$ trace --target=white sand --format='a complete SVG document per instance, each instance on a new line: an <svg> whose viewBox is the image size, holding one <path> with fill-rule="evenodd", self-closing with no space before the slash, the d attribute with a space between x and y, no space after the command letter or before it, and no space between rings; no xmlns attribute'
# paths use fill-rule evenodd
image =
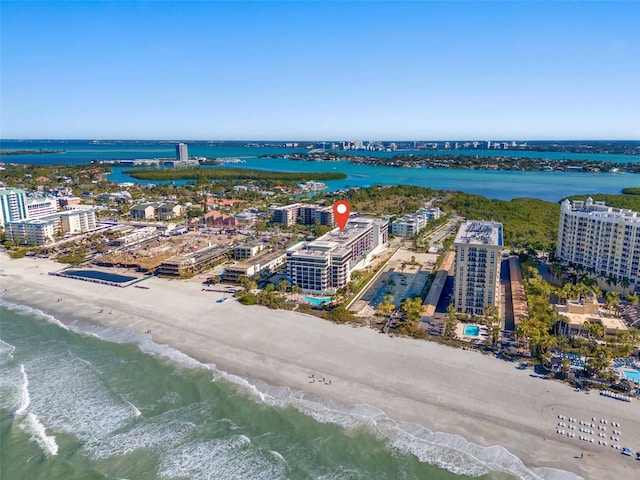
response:
<svg viewBox="0 0 640 480"><path fill-rule="evenodd" d="M531 370L518 370L517 364L504 362L477 352L449 348L433 343L403 338L392 338L369 329L337 325L306 315L257 307L244 307L232 299L222 303L214 302L223 294L203 291L199 283L154 279L143 282L151 289L119 288L47 275L47 271L58 271L61 265L44 260L27 259L13 260L0 256L0 286L9 290L1 294L7 301L40 309L67 323L73 321L111 326L142 333L151 328L154 342L169 345L204 363L214 363L221 370L244 377L264 380L271 385L286 386L352 404L368 404L383 410L390 418L418 423L432 430L457 434L480 446L503 445L531 468L548 467L570 471L589 479L616 478L625 479L640 478L640 462L622 455L616 450L598 445L597 425L591 445L579 440L579 422L576 427L574 440L556 434L558 414L590 421L592 417L620 422L621 445L640 450L640 414L637 401L627 403L604 397L575 392L563 383L536 378ZM331 385L309 382L310 373L333 380Z"/></svg>

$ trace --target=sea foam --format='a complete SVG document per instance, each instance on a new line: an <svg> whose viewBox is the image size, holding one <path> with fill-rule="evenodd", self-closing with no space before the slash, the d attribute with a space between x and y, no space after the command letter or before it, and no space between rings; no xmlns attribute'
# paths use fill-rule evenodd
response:
<svg viewBox="0 0 640 480"><path fill-rule="evenodd" d="M58 446L54 436L47 435L43 424L41 423L36 415L32 413L28 413L20 424L20 428L26 433L31 434L31 440L35 441L42 449L46 455L57 455L58 451Z"/></svg>
<svg viewBox="0 0 640 480"><path fill-rule="evenodd" d="M20 370L23 380L21 391L21 402L18 408L15 412L15 414L20 415L25 415L26 411L30 404L29 384L28 378L24 368L24 364L20 364Z"/></svg>
<svg viewBox="0 0 640 480"><path fill-rule="evenodd" d="M275 387L261 381L239 377L216 369L214 365L206 365L171 347L153 342L150 336L110 327L93 326L85 330L73 329L79 333L91 335L115 343L135 343L143 352L153 354L190 368L205 368L212 371L214 381L220 378L237 385L253 396L260 402L276 407L290 406L320 422L338 425L346 429L365 428L388 439L389 446L401 452L413 455L421 461L433 464L459 475L479 476L492 472L505 472L523 480L579 480L583 478L570 472L547 468L529 469L519 459L502 446L484 447L472 443L459 436L442 432L434 432L423 426L406 422L397 422L390 418L381 410L368 405L352 405L342 404L321 396L312 395L286 387ZM188 472L195 478L225 478L234 467L252 473L254 468L235 465L227 461L226 465L211 466L217 473L212 477L187 455L189 451L205 464L210 452L206 453L208 448L223 448L212 444L191 445L163 466L161 477L168 478ZM90 441L85 445L97 458L125 453L112 442L107 442L111 448L100 449L98 439L86 431L80 431L80 437ZM16 306L0 300L0 305L27 313L33 313L63 328L69 329L52 316L30 307ZM99 437L104 441L106 432L112 432L127 417L135 416L135 412L127 405L127 415L116 415L117 420L107 427ZM141 441L138 446L150 447L149 442ZM268 475L260 478L275 478Z"/></svg>

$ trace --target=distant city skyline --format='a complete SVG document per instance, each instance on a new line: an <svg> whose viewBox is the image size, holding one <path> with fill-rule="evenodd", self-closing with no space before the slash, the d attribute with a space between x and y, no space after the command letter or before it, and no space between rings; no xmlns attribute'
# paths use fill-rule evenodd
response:
<svg viewBox="0 0 640 480"><path fill-rule="evenodd" d="M119 2L3 2L0 20L0 137L6 139L94 139L310 141L335 140L391 141L556 140L640 140L640 2Z"/></svg>

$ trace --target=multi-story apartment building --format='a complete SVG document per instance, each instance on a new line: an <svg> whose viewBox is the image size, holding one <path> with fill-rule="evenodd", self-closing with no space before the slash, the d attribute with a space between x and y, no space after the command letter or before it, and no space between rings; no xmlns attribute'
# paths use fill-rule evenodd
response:
<svg viewBox="0 0 640 480"><path fill-rule="evenodd" d="M20 245L27 245L31 246L42 245L53 243L55 239L55 235L60 229L60 222L59 218L53 218L44 217L14 222L9 222L5 225L7 237L15 244Z"/></svg>
<svg viewBox="0 0 640 480"><path fill-rule="evenodd" d="M58 214L61 221L61 228L64 233L76 234L88 232L96 228L96 220L94 207L77 205L79 206L74 206Z"/></svg>
<svg viewBox="0 0 640 480"><path fill-rule="evenodd" d="M293 285L299 285L304 291L316 293L326 293L345 286L350 280L350 275L352 271L365 265L370 261L371 256L386 249L388 244L388 221L381 219L372 219L359 218L350 220L342 232L337 228L311 242L301 242L287 249L287 274Z"/></svg>
<svg viewBox="0 0 640 480"><path fill-rule="evenodd" d="M323 225L335 226L335 220L333 211L333 207L326 207L315 205L297 203L279 207L275 207L271 209L273 222L282 224L286 226L292 225L298 222L307 225L311 225L315 223Z"/></svg>
<svg viewBox="0 0 640 480"><path fill-rule="evenodd" d="M503 245L503 231L501 223L490 221L466 221L460 228L455 238L454 243L456 253L454 303L457 312L476 315L484 315L486 306L498 306L501 252Z"/></svg>
<svg viewBox="0 0 640 480"><path fill-rule="evenodd" d="M156 215L156 204L150 203L146 203L138 205L131 208L129 211L130 214L133 219L154 219Z"/></svg>
<svg viewBox="0 0 640 480"><path fill-rule="evenodd" d="M4 227L6 223L23 220L27 218L26 199L26 195L24 190L13 188L0 188L0 226Z"/></svg>
<svg viewBox="0 0 640 480"><path fill-rule="evenodd" d="M601 201L594 202L590 196L584 201L563 201L561 206L556 255L561 263L577 265L598 276L612 277L637 288L640 284L640 213L629 210L610 207Z"/></svg>
<svg viewBox="0 0 640 480"><path fill-rule="evenodd" d="M401 237L409 237L413 236L426 226L429 220L440 218L441 210L437 207L433 208L422 208L413 214L408 214L400 218L393 222L391 227L394 234Z"/></svg>
<svg viewBox="0 0 640 480"><path fill-rule="evenodd" d="M57 211L58 206L56 198L51 196L40 196L36 197L28 198L26 203L27 213L27 218L38 218L53 214Z"/></svg>
<svg viewBox="0 0 640 480"><path fill-rule="evenodd" d="M9 222L5 224L6 233L8 238L15 244L33 246L50 244L55 241L56 234L75 234L88 232L96 228L96 223L95 210L89 206L77 206L72 209L43 216L36 218L32 218Z"/></svg>

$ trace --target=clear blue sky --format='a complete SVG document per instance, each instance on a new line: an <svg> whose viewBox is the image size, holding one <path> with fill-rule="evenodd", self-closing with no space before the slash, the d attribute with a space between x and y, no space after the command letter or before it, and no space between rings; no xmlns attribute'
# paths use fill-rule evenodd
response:
<svg viewBox="0 0 640 480"><path fill-rule="evenodd" d="M7 138L287 139L311 140L328 139L640 139L640 2L119 2L1 2L0 137Z"/></svg>

